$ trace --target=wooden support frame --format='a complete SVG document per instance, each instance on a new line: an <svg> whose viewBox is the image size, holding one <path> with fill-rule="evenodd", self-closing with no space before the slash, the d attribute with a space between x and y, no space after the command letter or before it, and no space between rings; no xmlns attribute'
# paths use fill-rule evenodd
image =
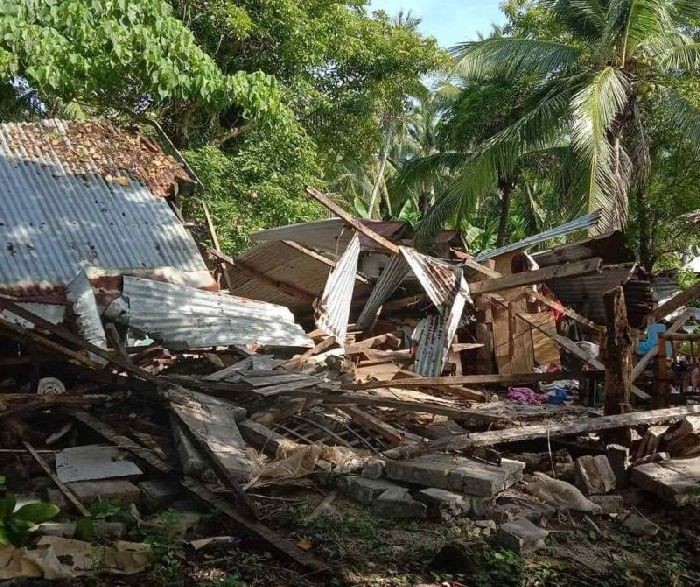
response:
<svg viewBox="0 0 700 587"><path fill-rule="evenodd" d="M605 351L605 415L625 413L630 411L630 394L633 386L631 377L632 373L632 355L633 351L631 331L628 323L624 292L623 288L620 286L605 294L603 298L606 316L608 324Z"/></svg>
<svg viewBox="0 0 700 587"><path fill-rule="evenodd" d="M648 364L658 353L658 345L655 345L640 359L634 367L632 373L632 381L636 380L643 372ZM683 327L688 320L694 315L694 310L688 309L676 319L664 334L667 336L671 334L674 334Z"/></svg>
<svg viewBox="0 0 700 587"><path fill-rule="evenodd" d="M656 309L653 315L654 322L657 322L681 307L687 305L696 299L700 299L700 281L686 290L678 294Z"/></svg>

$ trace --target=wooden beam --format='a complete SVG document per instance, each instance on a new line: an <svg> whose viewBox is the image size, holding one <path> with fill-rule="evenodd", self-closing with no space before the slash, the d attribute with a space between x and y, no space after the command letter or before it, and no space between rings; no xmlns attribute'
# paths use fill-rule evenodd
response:
<svg viewBox="0 0 700 587"><path fill-rule="evenodd" d="M334 336L330 336L298 357L292 359L282 364L280 367L287 370L294 370L303 365L306 360L327 350L334 346L336 342Z"/></svg>
<svg viewBox="0 0 700 587"><path fill-rule="evenodd" d="M635 381L643 372L648 364L658 353L658 345L654 345L637 363L632 370L632 381ZM694 314L694 309L688 309L678 317L664 334L667 335L675 333L682 328L685 324Z"/></svg>
<svg viewBox="0 0 700 587"><path fill-rule="evenodd" d="M695 300L700 300L700 281L686 290L681 292L656 309L652 316L654 321L657 322L661 320L666 316L683 306L687 305Z"/></svg>
<svg viewBox="0 0 700 587"><path fill-rule="evenodd" d="M661 424L682 419L688 415L700 413L700 404L666 409L621 414L592 418L587 418L565 423L552 422L515 428L468 434L463 434L418 445L410 445L391 449L383 454L388 458L397 459L410 458L424 454L448 450L464 451L483 446L491 446L505 443L561 436L577 435L591 432L649 424Z"/></svg>
<svg viewBox="0 0 700 587"><path fill-rule="evenodd" d="M622 287L618 286L611 291L604 294L603 298L608 327L605 351L605 415L625 413L630 411L630 401L633 346L631 333L627 318L624 292Z"/></svg>
<svg viewBox="0 0 700 587"><path fill-rule="evenodd" d="M359 384L345 384L342 389L353 390L366 390L393 387L429 387L437 385L508 385L555 381L563 378L574 379L590 376L600 375L604 372L596 369L587 371L573 372L560 371L560 372L511 374L505 375L495 374L436 377L419 377L408 379L400 379L382 382L374 382Z"/></svg>
<svg viewBox="0 0 700 587"><path fill-rule="evenodd" d="M399 247L361 223L360 221L344 210L327 196L312 187L307 187L306 190L308 194L356 230L386 249L395 254L399 253Z"/></svg>
<svg viewBox="0 0 700 587"><path fill-rule="evenodd" d="M566 315L576 321L598 332L605 332L605 328L602 327L589 320L580 314L556 301L552 300L546 296L539 292L531 291L528 295L548 307Z"/></svg>
<svg viewBox="0 0 700 587"><path fill-rule="evenodd" d="M366 428L379 434L393 444L398 445L402 443L404 438L402 433L394 427L384 422L380 419L368 413L361 410L355 406L348 405L339 407L338 409L349 416L355 421Z"/></svg>
<svg viewBox="0 0 700 587"><path fill-rule="evenodd" d="M292 284L271 278L245 263L239 260L236 260L224 254L213 249L208 249L210 254L224 263L239 270L250 278L265 284L301 301L312 304L315 300L316 296Z"/></svg>
<svg viewBox="0 0 700 587"><path fill-rule="evenodd" d="M552 266L542 269L511 274L500 278L490 279L474 282L469 284L470 293L474 294L487 293L508 289L536 284L552 279L589 274L599 272L602 265L602 259L596 258L575 262Z"/></svg>
<svg viewBox="0 0 700 587"><path fill-rule="evenodd" d="M88 509L84 506L73 492L54 474L49 466L40 455L32 446L29 442L23 440L23 444L27 450L44 472L51 479L61 492L83 517L89 518L91 515Z"/></svg>
<svg viewBox="0 0 700 587"><path fill-rule="evenodd" d="M466 258L467 259L462 259L462 263L466 266L476 271L481 275L487 278L493 279L497 279L503 277L503 274L490 268L483 265L477 262L472 259Z"/></svg>
<svg viewBox="0 0 700 587"><path fill-rule="evenodd" d="M206 202L202 201L202 206L208 229L214 247L217 252L221 252L220 244L216 230L208 207ZM223 264L219 262L220 267L227 287L230 291L232 286L230 278Z"/></svg>
<svg viewBox="0 0 700 587"><path fill-rule="evenodd" d="M326 265L332 269L336 267L337 263L333 260L310 249L294 241L287 240L283 240L282 243L291 248ZM356 281L365 284L369 284L371 280L357 272L356 277Z"/></svg>

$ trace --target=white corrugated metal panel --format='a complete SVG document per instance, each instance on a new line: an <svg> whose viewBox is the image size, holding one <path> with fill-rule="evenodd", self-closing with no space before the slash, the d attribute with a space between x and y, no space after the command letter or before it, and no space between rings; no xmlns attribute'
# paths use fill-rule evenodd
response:
<svg viewBox="0 0 700 587"><path fill-rule="evenodd" d="M331 273L328 279L316 311L316 326L335 338L337 343L342 347L344 345L347 332L350 310L357 271L357 264L360 251L360 243L359 238L356 234L349 244L345 252Z"/></svg>
<svg viewBox="0 0 700 587"><path fill-rule="evenodd" d="M224 294L208 292L185 286L125 276L123 292L129 303L129 326L147 334L168 348L177 349L253 343L270 346L312 347L314 343L295 322L292 313L285 307Z"/></svg>
<svg viewBox="0 0 700 587"><path fill-rule="evenodd" d="M447 300L452 299L456 284L456 278L455 269L447 264L434 258L420 253L414 249L407 247L400 247L401 253L404 257L415 275L436 307L440 308Z"/></svg>
<svg viewBox="0 0 700 587"><path fill-rule="evenodd" d="M587 215L560 226L526 238L512 244L506 245L497 249L479 254L475 259L477 262L496 257L504 253L513 252L541 243L554 238L560 237L579 230L585 230L596 227L601 218L602 210L597 210Z"/></svg>
<svg viewBox="0 0 700 587"><path fill-rule="evenodd" d="M384 303L400 285L410 271L410 267L403 255L394 255L389 262L381 274L364 307L356 323L357 330L365 330L370 328L380 308Z"/></svg>
<svg viewBox="0 0 700 587"><path fill-rule="evenodd" d="M0 124L0 289L22 291L43 290L66 286L85 262L108 269L133 270L170 266L186 272L205 271L206 267L193 239L179 221L164 199L153 195L145 185L132 179L123 182L107 181L92 168L89 156L81 164L81 170L59 158L52 148L52 137L64 137L68 123L53 120L44 122L46 129L45 140L36 145L36 133L30 136L24 133L22 124Z"/></svg>
<svg viewBox="0 0 700 587"><path fill-rule="evenodd" d="M73 311L76 317L79 332L87 341L103 349L107 349L107 343L106 336L100 316L94 291L85 271L82 268L68 285L66 297L72 303ZM91 358L97 362L106 363L105 359L91 354Z"/></svg>
<svg viewBox="0 0 700 587"><path fill-rule="evenodd" d="M427 377L436 377L441 375L448 357L449 347L453 340L464 311L466 299L461 291L455 291L452 300L446 300L443 313L437 314L432 314L427 317L421 327L414 331L413 337L418 343L413 369L415 373ZM467 287L462 278L462 291Z"/></svg>

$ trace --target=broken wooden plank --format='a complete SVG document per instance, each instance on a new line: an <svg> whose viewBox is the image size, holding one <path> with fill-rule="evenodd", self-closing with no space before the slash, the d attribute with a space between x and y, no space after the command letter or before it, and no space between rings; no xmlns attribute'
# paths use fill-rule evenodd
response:
<svg viewBox="0 0 700 587"><path fill-rule="evenodd" d="M658 344L652 348L637 362L632 371L632 381L635 381L643 372L651 360L657 355L658 349ZM685 324L694 314L694 309L688 309L679 316L667 330L663 334L669 335L675 333L682 328Z"/></svg>
<svg viewBox="0 0 700 587"><path fill-rule="evenodd" d="M233 520L242 531L257 538L261 539L277 552L288 557L297 563L318 573L324 573L329 571L328 567L309 553L304 551L291 542L284 539L268 527L252 519L239 511L224 499L212 492L199 482L191 478L179 481L181 485L195 497ZM150 450L142 447L130 439L119 434L110 427L88 413L84 412L71 413L71 415L109 441L126 449L160 473L170 476L175 471L170 465L158 457Z"/></svg>
<svg viewBox="0 0 700 587"><path fill-rule="evenodd" d="M602 265L602 259L596 258L575 262L552 266L542 269L511 274L500 278L488 279L471 283L469 287L471 294L487 293L536 284L555 278L583 275L599 272Z"/></svg>
<svg viewBox="0 0 700 587"><path fill-rule="evenodd" d="M361 341L355 342L346 346L345 353L348 356L363 353L366 349L370 349L380 345L386 345L395 350L400 348L401 344L401 340L393 334L382 334L380 335L374 336Z"/></svg>
<svg viewBox="0 0 700 587"><path fill-rule="evenodd" d="M505 443L559 436L567 436L612 429L630 427L646 424L659 424L682 419L688 415L700 413L700 405L688 406L591 418L562 423L552 422L515 428L478 433L458 435L450 438L433 441L417 446L399 447L386 452L385 456L392 459L409 458L423 454L448 450L462 451L482 446L491 446Z"/></svg>
<svg viewBox="0 0 700 587"><path fill-rule="evenodd" d="M565 371L542 373L529 373L502 375L496 374L434 377L419 377L408 379L398 379L387 382L374 382L359 384L345 384L342 389L351 390L366 390L390 387L429 387L437 385L507 385L543 382L551 382L562 379L576 379L603 374L602 370L591 369L587 371L569 372Z"/></svg>
<svg viewBox="0 0 700 587"><path fill-rule="evenodd" d="M306 190L308 194L356 230L364 235L371 240L395 254L399 254L399 247L367 227L321 192L311 187L307 187Z"/></svg>
<svg viewBox="0 0 700 587"><path fill-rule="evenodd" d="M312 348L306 351L305 353L286 362L281 365L281 369L291 370L295 370L305 363L308 359L325 351L328 350L335 345L336 340L333 336L329 336L324 340L317 344Z"/></svg>
<svg viewBox="0 0 700 587"><path fill-rule="evenodd" d="M384 422L380 419L368 413L361 410L355 406L343 406L338 409L351 417L354 421L367 428L379 434L385 438L391 443L395 445L400 445L403 441L403 434L396 428Z"/></svg>
<svg viewBox="0 0 700 587"><path fill-rule="evenodd" d="M624 413L630 411L630 394L632 386L632 362L633 346L631 333L627 318L627 313L623 288L619 286L611 291L604 294L603 299L608 324L607 333L607 341L605 349L605 365L606 369L605 382L605 415Z"/></svg>
<svg viewBox="0 0 700 587"><path fill-rule="evenodd" d="M281 374L260 376L243 376L243 380L250 385L254 387L263 387L307 380L310 380L314 383L320 383L320 379L300 373Z"/></svg>
<svg viewBox="0 0 700 587"><path fill-rule="evenodd" d="M664 319L664 317L672 313L676 310L691 303L696 300L700 300L700 281L686 290L679 293L661 306L657 308L653 314L653 321L657 322Z"/></svg>
<svg viewBox="0 0 700 587"><path fill-rule="evenodd" d="M222 251L216 230L208 207L206 202L202 201L202 207L208 229L209 234L215 249L218 253ZM223 275L226 286L230 292L233 290L232 286L231 279L224 265L220 261L218 264Z"/></svg>
<svg viewBox="0 0 700 587"><path fill-rule="evenodd" d="M91 515L89 511L80 501L71 489L70 489L54 474L49 466L29 442L23 440L23 445L48 477L52 480L57 487L66 498L83 517L89 518Z"/></svg>
<svg viewBox="0 0 700 587"><path fill-rule="evenodd" d="M296 381L261 387L254 388L254 394L267 398L269 398L289 392L313 386L320 383L320 379L313 377L305 377L307 378Z"/></svg>
<svg viewBox="0 0 700 587"><path fill-rule="evenodd" d="M465 258L461 260L465 266L470 268L476 271L481 275L487 278L493 279L497 279L503 277L503 274L477 262L474 260L469 258Z"/></svg>
<svg viewBox="0 0 700 587"><path fill-rule="evenodd" d="M333 269L337 264L335 261L294 241L287 240L283 240L282 243L287 246L299 252L324 264ZM365 284L369 284L370 280L358 271L355 278L359 282Z"/></svg>
<svg viewBox="0 0 700 587"><path fill-rule="evenodd" d="M466 342L464 343L453 343L450 348L454 352L459 352L480 349L484 347L484 343L478 343Z"/></svg>
<svg viewBox="0 0 700 587"><path fill-rule="evenodd" d="M470 400L482 402L486 400L486 394L481 391L468 388L461 385L435 385L430 387L430 388L438 391L445 392ZM405 377L413 379L416 378L420 378L420 376L414 372L402 369L398 372Z"/></svg>
<svg viewBox="0 0 700 587"><path fill-rule="evenodd" d="M225 368L208 375L203 378L204 381L219 382L237 374L240 370L248 368L252 365L252 357L247 357L242 360L232 364Z"/></svg>

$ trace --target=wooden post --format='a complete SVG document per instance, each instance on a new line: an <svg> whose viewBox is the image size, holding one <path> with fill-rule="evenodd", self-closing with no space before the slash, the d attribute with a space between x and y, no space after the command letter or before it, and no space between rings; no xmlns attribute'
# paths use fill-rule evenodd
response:
<svg viewBox="0 0 700 587"><path fill-rule="evenodd" d="M656 378L654 382L654 393L653 404L655 408L661 408L667 406L669 382L668 377L668 369L666 348L667 338L660 333L657 348L657 369Z"/></svg>
<svg viewBox="0 0 700 587"><path fill-rule="evenodd" d="M623 288L618 287L603 295L603 298L607 321L607 336L604 361L605 365L605 415L624 413L630 411L630 396L632 381L632 357L633 353L631 331L628 323Z"/></svg>

